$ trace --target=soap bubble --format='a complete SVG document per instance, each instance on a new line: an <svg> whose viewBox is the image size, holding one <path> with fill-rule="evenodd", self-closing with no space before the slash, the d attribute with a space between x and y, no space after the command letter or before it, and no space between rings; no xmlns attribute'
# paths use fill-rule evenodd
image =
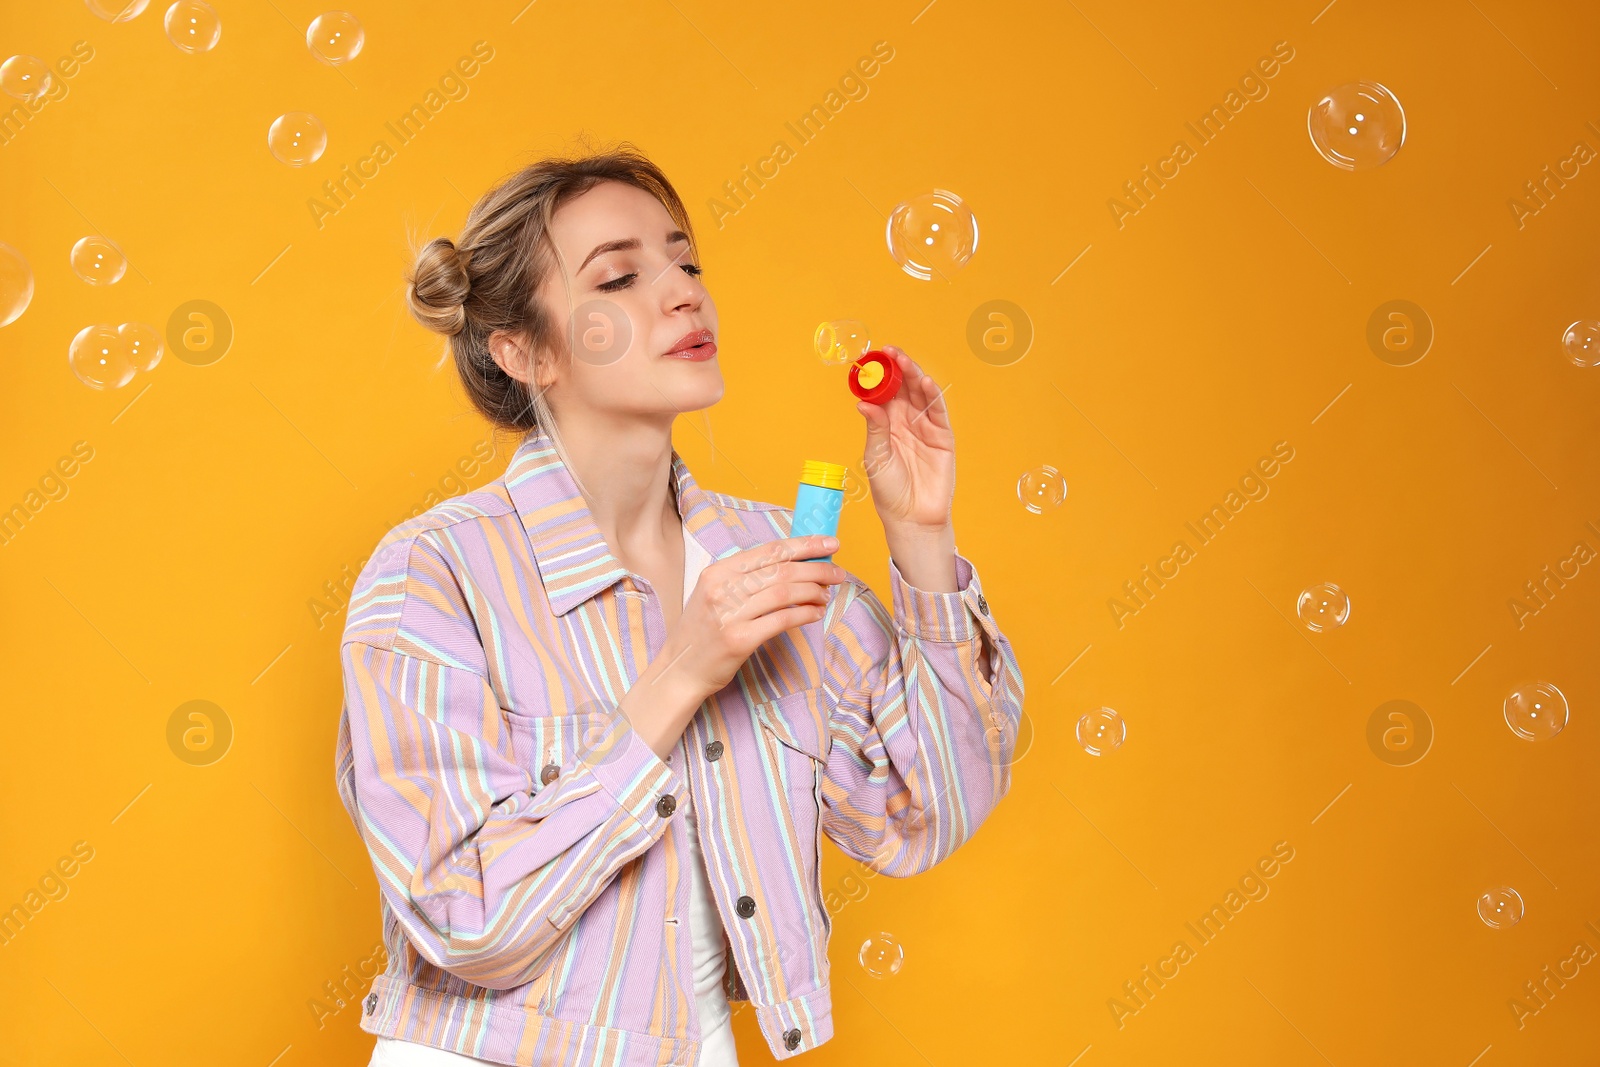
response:
<svg viewBox="0 0 1600 1067"><path fill-rule="evenodd" d="M1365 170L1379 166L1393 157L1403 144L1406 126L1403 109L1394 94L1380 83L1362 81L1346 84L1334 89L1308 110L1308 129L1317 152L1330 163L1344 170Z"/></svg>
<svg viewBox="0 0 1600 1067"><path fill-rule="evenodd" d="M1504 929L1514 925L1525 916L1525 904L1519 893L1514 888L1507 886L1500 886L1485 892L1477 900L1477 911L1483 922L1492 928Z"/></svg>
<svg viewBox="0 0 1600 1067"><path fill-rule="evenodd" d="M34 278L29 263L17 250L0 242L0 328L8 325L20 317L30 304L34 291Z"/></svg>
<svg viewBox="0 0 1600 1067"><path fill-rule="evenodd" d="M847 364L859 359L872 348L868 330L865 324L854 320L825 321L817 327L814 337L814 346L819 357L823 363L833 365Z"/></svg>
<svg viewBox="0 0 1600 1067"><path fill-rule="evenodd" d="M201 0L178 0L166 10L164 25L167 35L174 45L184 52L195 54L209 51L217 44L222 30L220 18L214 8Z"/></svg>
<svg viewBox="0 0 1600 1067"><path fill-rule="evenodd" d="M858 953L858 958L865 971L874 978L882 979L898 973L903 966L904 958L904 949L893 936L887 933L880 932L864 940Z"/></svg>
<svg viewBox="0 0 1600 1067"><path fill-rule="evenodd" d="M1061 507L1069 490L1064 478L1057 469L1050 465L1042 465L1026 472L1018 478L1017 495L1029 513L1038 514Z"/></svg>
<svg viewBox="0 0 1600 1067"><path fill-rule="evenodd" d="M1580 367L1591 367L1600 364L1600 320L1578 320L1567 327L1562 339L1562 347L1565 354L1572 363Z"/></svg>
<svg viewBox="0 0 1600 1067"><path fill-rule="evenodd" d="M87 8L96 16L106 21L115 23L128 21L140 15L148 6L149 0L85 0Z"/></svg>
<svg viewBox="0 0 1600 1067"><path fill-rule="evenodd" d="M1119 749L1126 739L1126 722L1115 710L1103 706L1079 717L1075 729L1076 739L1089 755L1099 756Z"/></svg>
<svg viewBox="0 0 1600 1067"><path fill-rule="evenodd" d="M26 55L13 55L0 64L0 89L15 98L28 102L49 92L53 84L54 78L49 66L34 56Z"/></svg>
<svg viewBox="0 0 1600 1067"><path fill-rule="evenodd" d="M1296 605L1297 615L1306 627L1315 632L1323 632L1341 627L1350 618L1351 604L1348 595L1332 582L1322 582L1311 586L1301 592Z"/></svg>
<svg viewBox="0 0 1600 1067"><path fill-rule="evenodd" d="M1569 704L1561 690L1549 682L1534 681L1518 685L1505 698L1503 712L1506 723L1518 737L1530 741L1539 741L1553 738L1565 728L1569 715Z"/></svg>
<svg viewBox="0 0 1600 1067"><path fill-rule="evenodd" d="M322 156L327 144L327 130L319 118L309 112L290 112L279 116L270 126L267 137L269 149L278 160L290 166L304 166L314 162Z"/></svg>
<svg viewBox="0 0 1600 1067"><path fill-rule="evenodd" d="M990 763L997 768L1013 766L1024 758L1031 749L1034 733L1031 717L1025 709L1021 710L1019 721L1014 731L1009 716L998 709L994 701L985 701L982 706L988 709L985 718L989 721L984 730L986 746L990 747ZM1011 748L1009 759L1003 755L1002 750L1008 742Z"/></svg>
<svg viewBox="0 0 1600 1067"><path fill-rule="evenodd" d="M963 267L975 253L978 242L978 223L973 213L957 194L936 190L899 204L889 216L886 227L886 237L891 255L907 274L922 280L929 280L936 274L943 278Z"/></svg>
<svg viewBox="0 0 1600 1067"><path fill-rule="evenodd" d="M339 65L353 60L361 53L364 43L364 29L355 15L345 11L332 11L320 15L312 21L307 30L306 39L308 47L314 56L323 62L332 65Z"/></svg>
<svg viewBox="0 0 1600 1067"><path fill-rule="evenodd" d="M117 331L122 353L136 371L151 371L158 365L164 352L164 346L161 334L154 326L138 322L119 324Z"/></svg>
<svg viewBox="0 0 1600 1067"><path fill-rule="evenodd" d="M135 369L125 352L122 340L115 329L108 325L93 325L80 330L69 345L69 365L78 378L86 384L98 390L110 390L126 385L134 377Z"/></svg>
<svg viewBox="0 0 1600 1067"><path fill-rule="evenodd" d="M73 270L81 280L92 285L114 285L126 274L128 260L112 242L102 236L92 235L79 239L70 250L69 259Z"/></svg>

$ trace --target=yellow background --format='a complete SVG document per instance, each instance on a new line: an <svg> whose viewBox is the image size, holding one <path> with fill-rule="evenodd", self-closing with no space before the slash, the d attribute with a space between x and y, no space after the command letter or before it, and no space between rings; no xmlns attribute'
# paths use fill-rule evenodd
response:
<svg viewBox="0 0 1600 1067"><path fill-rule="evenodd" d="M165 38L160 0L128 24L100 22L79 3L10 5L1 49L53 61L86 40L96 55L0 154L0 237L32 262L38 292L24 317L0 331L0 505L11 507L80 439L95 455L0 553L6 707L0 907L19 902L79 840L95 854L0 954L0 1064L361 1064L371 1047L350 1005L318 1024L308 1004L380 942L377 884L332 780L342 613L319 627L310 606L489 434L400 297L410 238L456 233L472 199L498 177L585 132L635 142L663 165L691 207L720 321L726 399L680 421L676 442L704 486L789 506L802 458L859 463L862 429L838 369L815 360L810 334L823 318L860 318L944 383L959 446L956 533L1024 667L1032 743L998 812L951 861L910 882L881 878L837 913L832 952L837 1036L805 1061L821 1064L1560 1064L1590 1062L1600 1013L1600 965L1590 963L1519 1030L1507 1002L1600 925L1595 838L1600 578L1592 562L1520 630L1506 603L1582 540L1600 550L1595 408L1600 372L1567 363L1558 342L1569 321L1600 317L1600 175L1592 162L1519 230L1506 202L1581 140L1600 150L1599 13L1590 5L1497 0L1207 5L662 2L362 6L366 51L338 71L315 62L303 41L316 4L217 2L224 29L214 52L187 56ZM231 352L207 368L167 357L121 390L94 392L68 370L67 343L83 325L166 318L193 298L217 302L236 329ZM1350 174L1321 160L1306 134L1306 110L1330 87L1382 81L1406 107L1406 145L1384 167ZM885 251L883 218L899 201L938 187L963 196L982 226L978 254L946 283L910 279ZM1281 440L1296 450L1271 487L1119 630L1105 604ZM1106 204L1281 40L1296 52L1269 89L1120 230ZM1119 1030L1107 1005L1280 840L1296 850L1271 887ZM344 208L317 228L306 203L481 40L495 56ZM708 204L881 41L895 57L721 229ZM1405 369L1380 363L1364 342L1368 314L1397 297L1425 307L1437 333L1427 358ZM1437 734L1421 763L1393 768L1367 749L1367 716L1391 698L1419 703ZM1024 360L998 369L967 349L967 316L991 298L1024 307L1037 334ZM1526 676L1562 686L1573 714L1560 737L1530 745L1509 732L1500 702ZM225 759L195 768L167 748L168 717L194 698L220 705L235 730ZM846 506L839 560L889 596L883 532L866 503ZM291 109L315 112L330 131L321 161L290 169L266 152L268 123ZM121 245L134 265L114 288L89 288L68 270L72 242L98 230ZM1292 622L1298 591L1325 579L1350 592L1350 623L1320 636ZM1076 745L1073 722L1103 704L1127 719L1127 744L1098 759ZM1017 500L1018 476L1049 463L1071 486L1060 509L1030 515ZM1521 924L1492 930L1475 913L1477 895L1504 883L1527 901ZM882 930L904 945L904 969L882 981L863 972L855 949ZM769 1059L749 1012L734 1023L745 1063ZM860 871L829 845L825 887ZM506 437L473 486L499 474L513 444Z"/></svg>

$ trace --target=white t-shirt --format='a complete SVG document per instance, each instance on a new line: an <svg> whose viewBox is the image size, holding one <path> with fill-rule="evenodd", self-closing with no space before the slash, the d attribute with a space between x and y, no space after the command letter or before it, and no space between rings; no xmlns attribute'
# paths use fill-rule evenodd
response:
<svg viewBox="0 0 1600 1067"><path fill-rule="evenodd" d="M686 794L682 809L687 821L690 856L691 888L687 919L693 940L693 968L696 1000L703 1044L697 1067L739 1067L731 1024L731 1010L723 988L725 965L722 924L709 890L708 878L698 835L692 797ZM420 1043L378 1036L368 1067L501 1067L491 1062L459 1054ZM684 601L686 605L704 567L713 559L685 527L683 534L685 545ZM685 734L678 746L685 760L692 759Z"/></svg>

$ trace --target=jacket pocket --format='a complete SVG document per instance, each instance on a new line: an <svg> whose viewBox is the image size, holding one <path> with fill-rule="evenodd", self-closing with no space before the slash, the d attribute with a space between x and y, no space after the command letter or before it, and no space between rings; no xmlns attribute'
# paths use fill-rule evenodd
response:
<svg viewBox="0 0 1600 1067"><path fill-rule="evenodd" d="M513 760L533 777L532 793L536 795L552 785L577 766L580 752L603 731L604 720L600 714L585 712L540 716L526 715L501 709L501 714L510 734Z"/></svg>
<svg viewBox="0 0 1600 1067"><path fill-rule="evenodd" d="M831 936L832 924L823 895L821 880L821 831L823 811L821 788L831 738L828 728L829 712L825 690L819 687L792 692L751 706L763 734L778 744L768 743L768 754L788 787L789 815L801 854L797 857L803 865L810 865L808 890L812 896L812 906L820 913L824 944Z"/></svg>
<svg viewBox="0 0 1600 1067"><path fill-rule="evenodd" d="M828 729L829 712L824 689L820 686L796 691L753 705L753 711L761 724L787 746L805 754L821 764L826 762L830 740Z"/></svg>

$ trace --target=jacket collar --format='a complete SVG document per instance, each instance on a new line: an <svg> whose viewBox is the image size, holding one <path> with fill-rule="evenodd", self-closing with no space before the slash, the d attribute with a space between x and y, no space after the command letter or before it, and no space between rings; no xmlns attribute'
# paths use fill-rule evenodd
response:
<svg viewBox="0 0 1600 1067"><path fill-rule="evenodd" d="M581 492L544 427L536 426L524 436L508 465L503 479L526 531L552 613L559 616L630 576L631 572L612 554ZM686 529L715 561L754 544L738 524L724 517L724 509L699 487L678 450L672 449L671 482Z"/></svg>

